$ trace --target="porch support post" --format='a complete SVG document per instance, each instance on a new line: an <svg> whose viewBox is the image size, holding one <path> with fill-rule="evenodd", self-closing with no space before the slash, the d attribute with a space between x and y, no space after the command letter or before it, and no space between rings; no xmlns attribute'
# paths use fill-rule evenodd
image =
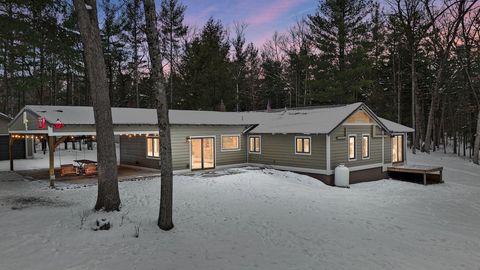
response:
<svg viewBox="0 0 480 270"><path fill-rule="evenodd" d="M54 162L55 142L55 137L53 136L48 136L49 157L49 168L50 182L50 186L52 189L55 185L55 181Z"/></svg>
<svg viewBox="0 0 480 270"><path fill-rule="evenodd" d="M330 135L326 135L326 168L327 174L331 174L331 169L332 171L331 164L331 147L330 143L331 143L330 139Z"/></svg>
<svg viewBox="0 0 480 270"><path fill-rule="evenodd" d="M10 135L9 133L9 153L10 167L10 171L14 171L14 167L13 152L13 146L14 140L11 133Z"/></svg>
<svg viewBox="0 0 480 270"><path fill-rule="evenodd" d="M423 184L426 185L427 185L427 174L425 171L423 174Z"/></svg>

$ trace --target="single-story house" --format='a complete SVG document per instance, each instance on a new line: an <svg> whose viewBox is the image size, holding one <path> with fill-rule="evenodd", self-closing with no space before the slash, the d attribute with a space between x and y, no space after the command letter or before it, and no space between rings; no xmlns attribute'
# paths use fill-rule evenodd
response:
<svg viewBox="0 0 480 270"><path fill-rule="evenodd" d="M329 184L333 184L334 168L342 163L350 169L350 183L385 178L386 168L394 163L406 163L406 135L413 129L379 117L367 106L361 102L347 105L296 109L267 112L224 112L181 110L170 110L171 135L174 172L179 172L247 165L267 167L309 174ZM25 106L9 124L9 132L11 136L33 135L47 137L54 148L63 136L95 136L95 123L92 107L56 106ZM120 164L155 168L159 168L159 144L156 111L152 109L126 108L112 108L114 132L120 139Z"/></svg>

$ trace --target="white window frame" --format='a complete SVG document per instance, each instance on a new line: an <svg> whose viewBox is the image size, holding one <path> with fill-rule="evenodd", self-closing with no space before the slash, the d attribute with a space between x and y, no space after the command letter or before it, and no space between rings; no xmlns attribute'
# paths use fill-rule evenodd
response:
<svg viewBox="0 0 480 270"><path fill-rule="evenodd" d="M348 134L347 137L347 157L348 161L356 161L357 159L357 140L357 134ZM350 138L353 137L354 139L354 157L352 160L350 157L349 147L350 145Z"/></svg>
<svg viewBox="0 0 480 270"><path fill-rule="evenodd" d="M241 149L241 135L239 134L228 134L224 135L221 135L221 152L225 152L240 151ZM238 137L238 148L234 149L224 149L223 142L223 137Z"/></svg>
<svg viewBox="0 0 480 270"><path fill-rule="evenodd" d="M391 159L392 163L401 163L405 162L406 159L405 154L406 153L405 148L405 138L404 134L393 134L390 140L391 148L391 152L392 152L391 156L392 160ZM393 145L392 141L393 137L397 137L397 161L393 161ZM399 147L398 141L398 137L401 137L402 139L402 144L399 145L402 147L402 160L400 161L398 161L398 145Z"/></svg>
<svg viewBox="0 0 480 270"><path fill-rule="evenodd" d="M159 151L159 155L157 158L155 155L151 156L148 153L148 149L149 139L153 140L152 141L152 147L154 147L153 143L155 139L158 139L159 144L160 143L160 139L159 136L147 136L145 140L146 148L146 158L149 159L160 159L160 153L161 149L160 148L160 144L158 147ZM154 148L152 148L152 152L154 153Z"/></svg>
<svg viewBox="0 0 480 270"><path fill-rule="evenodd" d="M311 136L295 136L294 139L294 147L295 155L311 155L312 153L312 140ZM297 145L297 139L308 139L309 141L309 152L298 152Z"/></svg>
<svg viewBox="0 0 480 270"><path fill-rule="evenodd" d="M362 134L362 159L366 160L370 159L371 155L371 138L370 134ZM363 139L364 137L368 137L368 156L366 157L364 157L363 148Z"/></svg>
<svg viewBox="0 0 480 270"><path fill-rule="evenodd" d="M262 152L262 136L260 135L249 135L248 138L248 146L247 144L248 149L248 153L251 154L261 154ZM259 138L259 152L254 152L250 151L250 138Z"/></svg>

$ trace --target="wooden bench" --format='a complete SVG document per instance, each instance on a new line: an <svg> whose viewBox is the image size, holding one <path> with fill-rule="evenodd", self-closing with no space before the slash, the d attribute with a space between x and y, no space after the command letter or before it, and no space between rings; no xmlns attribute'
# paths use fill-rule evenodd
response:
<svg viewBox="0 0 480 270"><path fill-rule="evenodd" d="M78 171L76 167L72 164L63 164L65 165L61 165L61 176L70 175L77 175L78 173Z"/></svg>
<svg viewBox="0 0 480 270"><path fill-rule="evenodd" d="M87 175L93 175L97 173L97 165L95 164L86 164L84 167L84 174Z"/></svg>

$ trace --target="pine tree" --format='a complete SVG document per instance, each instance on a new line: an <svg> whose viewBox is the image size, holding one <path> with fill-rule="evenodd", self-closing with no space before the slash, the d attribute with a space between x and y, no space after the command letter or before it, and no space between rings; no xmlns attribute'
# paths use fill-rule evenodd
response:
<svg viewBox="0 0 480 270"><path fill-rule="evenodd" d="M310 37L314 46L320 51L316 63L316 70L320 72L316 76L319 80L316 87L320 93L316 93L320 102L346 103L359 100L362 88L370 82L364 80L364 75L367 69L362 59L367 59L368 46L368 34L369 24L366 20L368 17L371 4L370 0L320 0L318 8L314 15L309 15L307 21L310 28Z"/></svg>
<svg viewBox="0 0 480 270"><path fill-rule="evenodd" d="M177 65L176 56L177 52L180 47L180 40L187 34L188 28L183 22L186 6L178 2L178 0L161 0L161 7L160 16L159 20L161 25L161 30L165 54L167 57L170 69L169 74L169 86L170 106L173 107L174 103L174 80L175 68Z"/></svg>

